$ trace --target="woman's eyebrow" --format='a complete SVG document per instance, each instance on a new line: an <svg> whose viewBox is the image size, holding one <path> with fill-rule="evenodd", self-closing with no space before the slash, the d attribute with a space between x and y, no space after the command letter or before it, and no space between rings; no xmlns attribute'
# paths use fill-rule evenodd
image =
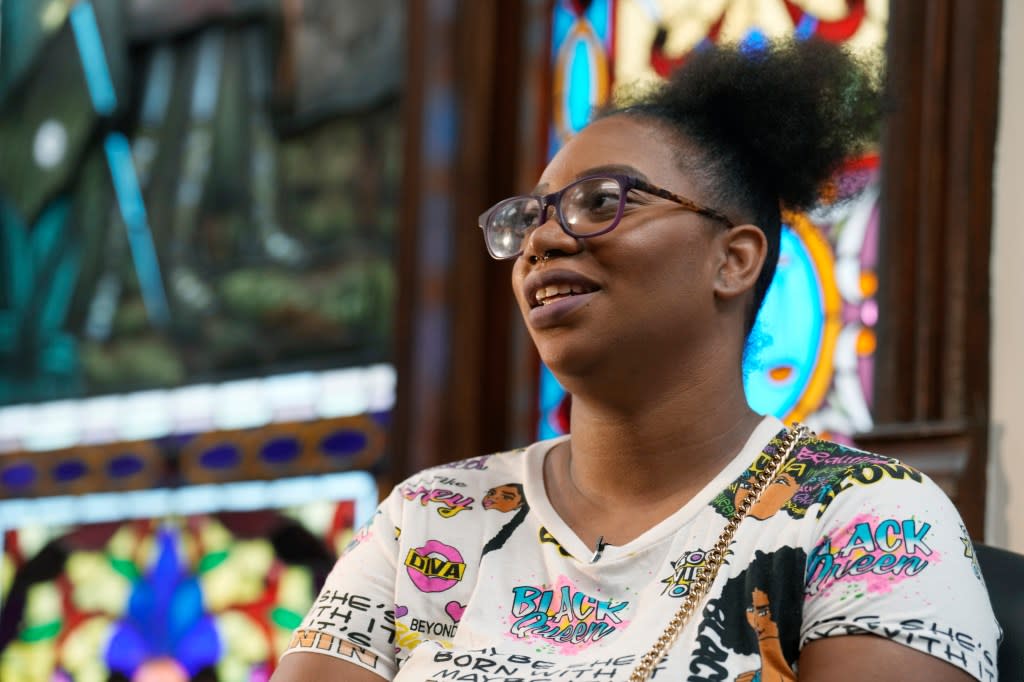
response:
<svg viewBox="0 0 1024 682"><path fill-rule="evenodd" d="M646 175L636 168L627 164L608 164L590 168L577 175L577 179L588 176L605 174L626 175L649 183L649 181Z"/></svg>
<svg viewBox="0 0 1024 682"><path fill-rule="evenodd" d="M609 174L630 176L639 180L650 183L646 175L634 167L627 164L606 164L586 169L580 172L575 176L575 180L590 176ZM548 182L542 182L532 190L531 195L541 195L546 194L549 186Z"/></svg>

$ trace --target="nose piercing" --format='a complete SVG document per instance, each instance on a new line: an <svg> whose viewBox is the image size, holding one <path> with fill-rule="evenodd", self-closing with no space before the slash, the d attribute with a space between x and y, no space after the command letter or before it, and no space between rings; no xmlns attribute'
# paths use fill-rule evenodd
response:
<svg viewBox="0 0 1024 682"><path fill-rule="evenodd" d="M550 254L546 250L546 252L539 257L539 258L535 255L531 255L529 258L529 262L532 264L536 264L540 261L547 262L551 258Z"/></svg>

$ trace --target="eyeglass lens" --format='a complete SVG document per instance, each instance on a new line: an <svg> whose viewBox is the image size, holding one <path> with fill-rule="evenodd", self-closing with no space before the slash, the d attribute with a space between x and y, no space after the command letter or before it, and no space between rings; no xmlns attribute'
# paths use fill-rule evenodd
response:
<svg viewBox="0 0 1024 682"><path fill-rule="evenodd" d="M585 236L607 230L619 214L622 194L622 187L616 178L597 177L581 180L566 187L561 194L559 209L565 228L575 236ZM537 197L515 197L497 205L489 217L486 226L488 244L496 257L509 257L521 251L523 241L528 231L541 223L542 203Z"/></svg>

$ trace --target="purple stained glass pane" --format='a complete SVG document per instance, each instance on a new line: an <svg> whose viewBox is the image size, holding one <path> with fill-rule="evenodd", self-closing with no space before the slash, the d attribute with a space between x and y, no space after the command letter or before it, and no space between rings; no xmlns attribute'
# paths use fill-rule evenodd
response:
<svg viewBox="0 0 1024 682"><path fill-rule="evenodd" d="M38 477L38 473L35 467L30 463L16 463L4 469L0 474L0 481L6 487L10 489L18 489L27 487L33 484Z"/></svg>
<svg viewBox="0 0 1024 682"><path fill-rule="evenodd" d="M368 441L366 434L360 431L345 429L336 432L328 436L321 441L321 448L326 455L333 457L345 457L354 455L366 448Z"/></svg>
<svg viewBox="0 0 1024 682"><path fill-rule="evenodd" d="M70 459L62 462L53 467L52 476L56 481L65 483L77 480L88 473L88 467L80 460L74 459Z"/></svg>
<svg viewBox="0 0 1024 682"><path fill-rule="evenodd" d="M301 454L302 448L300 442L295 437L281 437L273 439L267 443L261 448L260 455L263 460L269 463L278 464L289 462L295 459Z"/></svg>
<svg viewBox="0 0 1024 682"><path fill-rule="evenodd" d="M229 469L238 466L241 460L241 454L239 448L233 444L229 443L222 443L206 450L200 456L200 465L207 469Z"/></svg>
<svg viewBox="0 0 1024 682"><path fill-rule="evenodd" d="M143 470L144 466L142 458L137 455L131 453L127 453L112 458L107 464L107 474L113 478L126 478L134 475Z"/></svg>

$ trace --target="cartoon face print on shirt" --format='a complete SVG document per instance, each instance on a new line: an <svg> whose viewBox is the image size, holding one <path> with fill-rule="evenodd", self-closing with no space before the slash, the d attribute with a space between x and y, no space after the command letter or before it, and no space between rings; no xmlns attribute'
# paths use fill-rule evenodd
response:
<svg viewBox="0 0 1024 682"><path fill-rule="evenodd" d="M784 546L770 553L756 551L752 562L740 573L726 582L719 597L709 600L703 611L695 647L691 654L690 679L726 679L727 669L723 664L724 656L759 657L745 664L750 668L729 682L789 682L797 679L791 669L798 657L802 607L804 599L803 580L798 574L803 570L807 557L803 549ZM729 665L734 671L739 665Z"/></svg>
<svg viewBox="0 0 1024 682"><path fill-rule="evenodd" d="M748 516L761 520L765 520L772 517L792 498L799 488L799 484L795 477L789 472L782 472L766 486L760 498L750 508ZM756 474L751 474L748 478L739 483L736 490L734 504L738 508L751 493L756 483Z"/></svg>
<svg viewBox="0 0 1024 682"><path fill-rule="evenodd" d="M759 641L773 638L778 639L779 634L777 625L772 619L768 595L762 589L756 588L752 591L751 603L747 608L747 620L757 635Z"/></svg>
<svg viewBox="0 0 1024 682"><path fill-rule="evenodd" d="M487 510L496 510L504 514L515 511L515 515L504 524L499 530L484 546L481 557L502 548L514 532L523 522L529 512L529 505L524 493L522 483L507 483L487 490L481 505Z"/></svg>
<svg viewBox="0 0 1024 682"><path fill-rule="evenodd" d="M482 501L482 506L487 510L493 509L505 513L515 510L521 507L525 504L525 498L522 485L517 483L509 483L492 488L487 491Z"/></svg>
<svg viewBox="0 0 1024 682"><path fill-rule="evenodd" d="M770 600L767 593L755 587L751 595L751 602L747 609L747 621L757 636L761 667L741 674L736 678L736 682L759 682L795 680L795 676L785 660L780 643L778 626L772 617Z"/></svg>

